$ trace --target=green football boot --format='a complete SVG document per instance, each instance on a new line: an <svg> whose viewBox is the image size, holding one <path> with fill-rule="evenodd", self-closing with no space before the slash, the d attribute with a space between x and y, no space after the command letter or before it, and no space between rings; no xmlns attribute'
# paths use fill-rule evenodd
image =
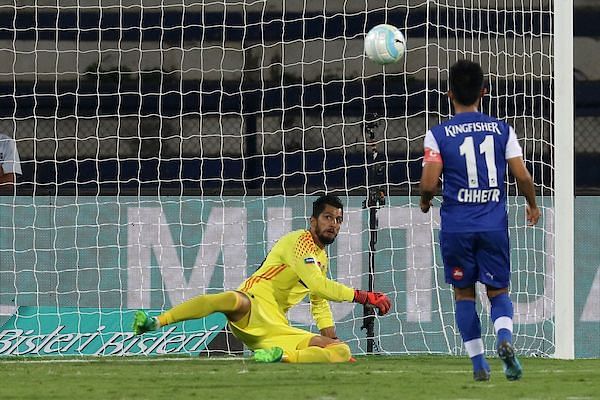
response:
<svg viewBox="0 0 600 400"><path fill-rule="evenodd" d="M503 367L506 378L511 381L518 380L522 377L523 372L522 367L520 363L515 354L513 346L507 341L503 341L498 347L497 351L499 357L503 362L504 366Z"/></svg>
<svg viewBox="0 0 600 400"><path fill-rule="evenodd" d="M274 347L269 349L257 349L254 353L253 359L257 362L266 363L271 363L280 362L283 357L283 349L279 347Z"/></svg>
<svg viewBox="0 0 600 400"><path fill-rule="evenodd" d="M138 310L135 314L132 329L135 335L140 335L146 332L156 330L156 320L154 317L150 317L146 312L142 310Z"/></svg>

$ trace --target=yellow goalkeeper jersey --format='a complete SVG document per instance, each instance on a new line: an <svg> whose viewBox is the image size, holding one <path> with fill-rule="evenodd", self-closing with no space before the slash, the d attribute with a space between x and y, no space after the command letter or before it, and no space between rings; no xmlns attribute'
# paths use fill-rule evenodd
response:
<svg viewBox="0 0 600 400"><path fill-rule="evenodd" d="M291 307L301 302L310 293L311 312L319 329L333 326L334 322L328 300L339 302L353 300L354 290L342 284L327 278L328 258L326 251L320 248L314 243L311 233L306 230L297 230L283 236L274 246L258 270L243 282L237 290L251 294L277 308L284 316Z"/></svg>

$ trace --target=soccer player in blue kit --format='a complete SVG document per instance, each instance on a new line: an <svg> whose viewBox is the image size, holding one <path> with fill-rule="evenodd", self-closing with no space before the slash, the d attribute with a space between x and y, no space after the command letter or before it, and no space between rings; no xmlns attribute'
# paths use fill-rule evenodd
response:
<svg viewBox="0 0 600 400"><path fill-rule="evenodd" d="M513 307L508 291L510 280L510 257L505 177L507 164L527 202L526 214L529 226L536 224L540 215L536 202L534 184L522 158L522 151L513 128L506 123L478 111L481 99L486 93L482 68L475 62L460 60L449 69L449 94L456 116L427 132L424 141L424 158L420 189L421 193L420 206L424 213L428 212L442 175L443 202L441 208L441 226L439 237L446 281L453 286L455 299L455 318L467 352L473 364L473 376L476 381L487 381L490 377L490 368L485 358L479 317L476 310L475 282L484 283L491 305L491 317L497 337L496 345L499 358L503 361L505 375L508 380L518 380L523 374L512 343Z"/></svg>

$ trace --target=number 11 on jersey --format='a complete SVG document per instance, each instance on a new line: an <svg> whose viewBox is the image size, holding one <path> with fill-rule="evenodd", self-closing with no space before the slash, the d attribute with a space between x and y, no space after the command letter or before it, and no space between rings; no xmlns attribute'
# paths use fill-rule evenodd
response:
<svg viewBox="0 0 600 400"><path fill-rule="evenodd" d="M475 154L475 148L473 140L473 137L465 137L464 142L459 146L460 154L466 158L466 165L469 188L479 188L477 161ZM487 135L479 147L479 153L485 155L489 187L497 187L497 170L495 162L494 139L492 135Z"/></svg>

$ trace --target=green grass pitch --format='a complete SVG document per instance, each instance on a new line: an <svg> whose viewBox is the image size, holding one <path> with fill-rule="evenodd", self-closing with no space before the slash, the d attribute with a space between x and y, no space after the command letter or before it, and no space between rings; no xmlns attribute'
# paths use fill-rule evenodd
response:
<svg viewBox="0 0 600 400"><path fill-rule="evenodd" d="M357 363L300 365L284 364L257 364L247 359L165 358L156 357L52 359L12 358L0 360L0 399L103 399L229 399L240 400L317 399L321 400L364 399L373 400L394 399L600 399L600 359L568 361L538 358L522 358L524 377L521 381L511 382L505 380L499 359L491 357L492 379L486 383L472 381L469 359L461 357L429 356L424 357L406 356L401 357L372 356L358 358Z"/></svg>

